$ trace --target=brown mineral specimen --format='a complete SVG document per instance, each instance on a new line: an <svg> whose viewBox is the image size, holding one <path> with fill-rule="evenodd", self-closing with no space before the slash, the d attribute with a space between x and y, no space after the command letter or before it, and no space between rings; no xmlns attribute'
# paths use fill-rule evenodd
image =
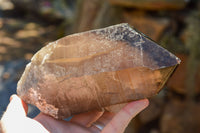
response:
<svg viewBox="0 0 200 133"><path fill-rule="evenodd" d="M128 102L139 99L150 97L158 93L161 89L166 81L180 61L177 57L159 46L154 42L140 33L131 28L128 24L121 24L101 29L95 30L67 36L49 44L36 53L33 57L31 61L27 66L18 84L17 91L19 96L28 103L36 105L42 112L60 119L79 113L91 110L98 110L109 106Z"/></svg>

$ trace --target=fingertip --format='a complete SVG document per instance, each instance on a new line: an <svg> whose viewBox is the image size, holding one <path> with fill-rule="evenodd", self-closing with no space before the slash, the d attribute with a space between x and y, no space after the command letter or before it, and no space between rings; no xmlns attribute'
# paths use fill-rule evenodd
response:
<svg viewBox="0 0 200 133"><path fill-rule="evenodd" d="M133 101L132 104L136 104L147 107L149 104L149 100L147 99L140 99L142 100Z"/></svg>
<svg viewBox="0 0 200 133"><path fill-rule="evenodd" d="M28 112L28 106L20 97L15 94L14 94L10 96L10 104L8 105L8 109L11 108L12 109L13 108L21 110L21 112L24 112L26 116Z"/></svg>
<svg viewBox="0 0 200 133"><path fill-rule="evenodd" d="M147 99L141 99L143 100L139 100L131 102L125 106L122 110L126 110L127 111L131 113L129 114L136 114L143 110L144 109L149 105L149 100Z"/></svg>
<svg viewBox="0 0 200 133"><path fill-rule="evenodd" d="M143 99L139 101L141 102L147 107L149 104L149 100L147 99Z"/></svg>

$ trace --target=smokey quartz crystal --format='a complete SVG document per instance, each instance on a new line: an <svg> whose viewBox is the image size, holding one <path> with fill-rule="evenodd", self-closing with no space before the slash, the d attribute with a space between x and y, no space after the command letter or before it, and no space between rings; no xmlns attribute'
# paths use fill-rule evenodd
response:
<svg viewBox="0 0 200 133"><path fill-rule="evenodd" d="M64 37L54 42L50 43L37 52L33 57L31 61L27 66L21 78L18 83L17 90L18 95L26 102L35 105L44 113L59 119L62 119L72 115L93 110L99 110L103 108L109 109L113 105L124 103L139 99L147 98L157 94L162 88L165 83L176 67L181 62L178 58L168 51L158 45L153 41L127 24L123 23L105 28L75 34Z"/></svg>

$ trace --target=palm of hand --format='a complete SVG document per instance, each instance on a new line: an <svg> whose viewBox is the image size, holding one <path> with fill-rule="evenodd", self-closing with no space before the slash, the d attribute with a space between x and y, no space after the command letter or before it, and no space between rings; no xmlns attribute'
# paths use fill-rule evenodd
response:
<svg viewBox="0 0 200 133"><path fill-rule="evenodd" d="M15 132L26 133L50 133L48 132L55 133L100 133L98 132L107 133L123 133L128 124L131 120L134 117L141 111L148 106L148 100L146 99L129 103L119 112L115 114L108 112L102 112L94 111L80 114L75 116L69 121L57 120L49 116L45 115L41 113L36 117L33 119L27 117L26 115L27 110L27 106L20 98L15 95L10 99L12 99L8 106L6 111L3 116L1 120L1 126L3 129L5 133L11 133ZM101 123L105 126L102 131L91 124L96 121L97 121Z"/></svg>

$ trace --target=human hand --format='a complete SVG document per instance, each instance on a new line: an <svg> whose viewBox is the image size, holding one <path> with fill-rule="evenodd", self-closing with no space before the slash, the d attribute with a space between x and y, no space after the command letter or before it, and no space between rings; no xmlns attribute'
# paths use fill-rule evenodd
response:
<svg viewBox="0 0 200 133"><path fill-rule="evenodd" d="M95 111L79 114L74 116L70 121L58 120L55 119L51 117L41 113L33 119L26 117L28 108L27 104L20 99L17 95L13 95L10 99L11 99L6 111L3 116L0 123L0 133L50 133L101 133L123 133L128 124L131 120L134 117L145 108L147 107L149 103L147 99L132 102L128 104L120 111L116 114L109 112L101 112ZM94 122L96 121L96 123L100 123L104 128L101 130L95 126Z"/></svg>

